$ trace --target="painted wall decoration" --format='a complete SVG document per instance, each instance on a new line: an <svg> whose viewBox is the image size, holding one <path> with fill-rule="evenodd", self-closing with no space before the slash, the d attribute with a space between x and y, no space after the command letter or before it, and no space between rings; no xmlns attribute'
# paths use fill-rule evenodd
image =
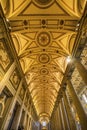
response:
<svg viewBox="0 0 87 130"><path fill-rule="evenodd" d="M25 92L24 87L22 85L20 91L19 95L22 100L23 100Z"/></svg>
<svg viewBox="0 0 87 130"><path fill-rule="evenodd" d="M3 116L3 114L5 106L5 98L7 97L3 96L5 97L0 97L0 118L4 117Z"/></svg>
<svg viewBox="0 0 87 130"><path fill-rule="evenodd" d="M8 53L5 47L4 46L5 42L4 39L0 40L0 65L3 69L5 72L10 65L11 61Z"/></svg>
<svg viewBox="0 0 87 130"><path fill-rule="evenodd" d="M20 77L19 77L17 69L15 69L10 78L10 80L14 88L17 90L18 87L20 82Z"/></svg>

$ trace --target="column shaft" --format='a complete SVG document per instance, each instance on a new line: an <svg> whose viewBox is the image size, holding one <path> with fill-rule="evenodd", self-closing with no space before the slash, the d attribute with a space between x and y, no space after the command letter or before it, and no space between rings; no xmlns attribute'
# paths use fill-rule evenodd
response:
<svg viewBox="0 0 87 130"><path fill-rule="evenodd" d="M59 124L58 116L58 112L59 111L55 110L54 121L55 119L55 126L56 130L60 129L57 127L59 127L58 123Z"/></svg>
<svg viewBox="0 0 87 130"><path fill-rule="evenodd" d="M75 90L73 86L72 85L71 81L68 80L67 82L70 93L73 99L74 104L76 108L80 121L82 128L82 130L86 130L87 128L87 116L80 101L78 96L77 95Z"/></svg>
<svg viewBox="0 0 87 130"><path fill-rule="evenodd" d="M21 113L22 111L21 110L21 106L18 106L17 111L15 115L15 116L11 129L13 129L17 130L19 125Z"/></svg>
<svg viewBox="0 0 87 130"><path fill-rule="evenodd" d="M61 103L60 101L60 105L59 103L60 107L59 105L60 109L61 121L62 122L63 130L65 130L65 126L63 113L62 110Z"/></svg>
<svg viewBox="0 0 87 130"><path fill-rule="evenodd" d="M23 118L23 122L22 123L24 124L22 124L25 129L26 125L26 119L27 113L25 111Z"/></svg>
<svg viewBox="0 0 87 130"><path fill-rule="evenodd" d="M64 102L68 116L70 127L71 130L77 130L76 125L76 123L72 112L69 100L67 96L67 92L64 92L63 95Z"/></svg>
<svg viewBox="0 0 87 130"><path fill-rule="evenodd" d="M9 124L9 122L11 118L13 111L14 108L17 100L18 94L20 90L22 84L22 80L21 80L17 91L15 95L12 99L11 103L10 103L8 112L6 113L5 120L3 120L2 128L4 129L8 129L7 128Z"/></svg>
<svg viewBox="0 0 87 130"><path fill-rule="evenodd" d="M76 60L75 59L74 63L77 69L83 80L86 85L87 85L87 72L86 68L82 65L80 61Z"/></svg>
<svg viewBox="0 0 87 130"><path fill-rule="evenodd" d="M59 115L60 119L61 129L62 130L64 129L64 125L62 121L61 111L60 104L59 104L58 108L59 106Z"/></svg>
<svg viewBox="0 0 87 130"><path fill-rule="evenodd" d="M27 130L29 130L29 114L28 116L28 121L27 126Z"/></svg>
<svg viewBox="0 0 87 130"><path fill-rule="evenodd" d="M69 122L66 111L64 104L63 97L61 100L61 106L63 115L65 127L65 130L70 130Z"/></svg>

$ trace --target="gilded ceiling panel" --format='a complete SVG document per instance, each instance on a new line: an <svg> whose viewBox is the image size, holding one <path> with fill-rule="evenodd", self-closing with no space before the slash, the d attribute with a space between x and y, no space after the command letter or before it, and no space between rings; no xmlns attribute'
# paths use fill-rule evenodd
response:
<svg viewBox="0 0 87 130"><path fill-rule="evenodd" d="M37 114L40 116L41 113L47 113L49 114L49 118L50 117L55 103L56 99L64 73L67 65L66 61L66 57L71 54L70 49L72 50L73 49L74 41L74 39L72 43L71 40L71 38L76 35L75 34L74 32L70 34L71 33L62 33L57 35L57 31L53 32L47 31L42 30L42 31L35 32L35 34L30 32L30 35L28 34L26 37L26 35L21 34L17 33L16 35L14 32L13 36L13 39L16 38L15 43L14 43L19 57L20 61L28 86L30 92L35 106L37 111ZM70 42L71 42L72 46L72 48L70 48ZM50 109L49 112L48 112L48 108ZM30 36L28 38L27 36L29 35Z"/></svg>
<svg viewBox="0 0 87 130"><path fill-rule="evenodd" d="M5 14L7 17L11 17L16 16L26 8L27 8L28 4L30 6L28 11L29 11L28 15L31 11L32 13L32 14L37 12L39 13L38 7L39 9L40 7L42 11L42 13L44 8L45 9L44 11L47 11L47 9L51 7L52 11L51 10L51 14L54 13L56 5L60 6L60 8L63 7L64 10L72 16L75 16L80 17L85 5L86 0L68 0L70 1L66 0L43 0L45 1L41 0L19 0L21 1L15 0L0 0ZM62 14L61 9L59 9L56 13L61 12ZM49 13L50 11L48 9ZM33 10L31 9L34 8Z"/></svg>

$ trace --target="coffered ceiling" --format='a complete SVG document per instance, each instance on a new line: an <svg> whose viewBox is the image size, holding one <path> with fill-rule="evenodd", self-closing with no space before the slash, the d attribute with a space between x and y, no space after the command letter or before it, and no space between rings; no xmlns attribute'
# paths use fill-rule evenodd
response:
<svg viewBox="0 0 87 130"><path fill-rule="evenodd" d="M25 0L1 0L1 3L3 7L4 12L7 18L9 29L11 29L11 33L14 43L23 72L25 76L28 86L30 92L36 109L38 115L41 121L44 120L48 121L50 119L58 93L66 68L67 64L66 59L67 57L72 55L72 53L73 47L75 43L74 43L78 28L78 22L81 16L85 4L85 0Z"/></svg>

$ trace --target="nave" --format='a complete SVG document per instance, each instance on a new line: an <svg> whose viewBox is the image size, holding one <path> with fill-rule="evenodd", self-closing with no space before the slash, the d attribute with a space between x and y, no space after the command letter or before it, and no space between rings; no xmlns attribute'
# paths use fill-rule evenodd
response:
<svg viewBox="0 0 87 130"><path fill-rule="evenodd" d="M87 4L86 0L22 0L0 0L0 130L87 130Z"/></svg>

